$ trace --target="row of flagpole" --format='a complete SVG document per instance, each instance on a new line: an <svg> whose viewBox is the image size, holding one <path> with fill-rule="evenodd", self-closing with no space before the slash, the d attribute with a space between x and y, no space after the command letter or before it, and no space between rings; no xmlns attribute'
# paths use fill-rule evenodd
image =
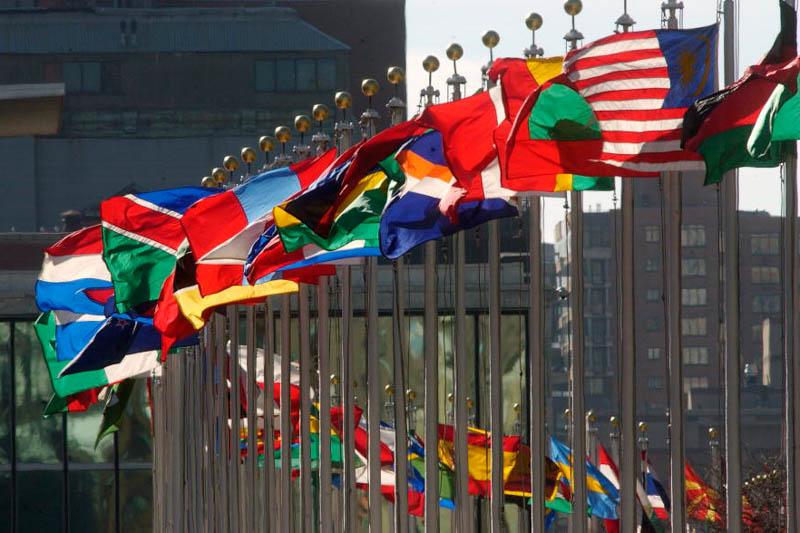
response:
<svg viewBox="0 0 800 533"><path fill-rule="evenodd" d="M226 320L218 316L204 333L207 363L190 357L183 363L168 363L163 378L153 384L153 402L160 407L154 421L156 522L181 531L187 505L183 486L170 481L167 474L185 477L187 462L199 458L210 470L201 485L206 497L225 498L225 508L217 507L216 526L231 530L255 528L262 515L271 530L292 531L295 515L291 471L291 438L281 439L281 469L277 483L273 461L266 460L262 475L263 506L242 501L242 482L254 496L258 482L256 394L256 310L248 308L245 316L247 457L243 471L239 464L239 386L239 307L230 306ZM681 333L681 180L677 174L662 177L666 221L665 287L669 370L669 435L672 532L685 531L683 399ZM731 531L741 530L741 462L737 180L734 174L723 182L724 246L725 460L727 523ZM620 405L621 531L636 528L636 484L640 472L634 459L638 447L636 425L636 362L634 290L634 182L622 179L621 234L621 378ZM334 514L340 515L343 531L356 529L353 432L344 431L341 505L334 504L334 492L328 483L319 482L319 509L313 496L310 448L311 364L309 291L303 286L297 296L301 405L300 518L303 530L332 530ZM530 381L528 393L533 505L529 508L531 528L540 531L544 524L545 378L540 198L528 200L530 268L527 333ZM798 285L796 157L785 164L785 309L787 501L788 531L799 525L800 399L796 386L800 379L796 309L800 306ZM424 333L425 431L426 531L438 531L438 392L439 382L437 265L437 241L425 244ZM454 329L456 521L460 530L467 531L475 524L467 488L467 368L465 310L465 237L463 231L454 236ZM570 194L570 276L572 429L570 438L574 456L586 456L583 347L582 199L579 191ZM404 366L407 353L405 302L405 266L402 259L393 264L393 374L396 472L395 530L408 529L405 452L406 419ZM488 223L489 320L490 422L492 464L502 464L502 407L500 341L500 254L498 222ZM329 284L323 277L315 293L320 437L319 480L330 479L331 376ZM367 416L369 431L369 458L380 455L380 353L378 342L377 260L373 258L366 263ZM280 298L280 382L291 383L292 296L270 297L264 310L264 445L267 458L271 453L274 321L273 302ZM353 428L353 334L352 268L344 265L338 272L341 349L338 373L345 428ZM215 391L200 408L209 420L182 440L200 439L191 456L174 443L167 420L181 415L175 406L192 392L189 383ZM586 531L586 507L585 462L574 460L572 532ZM724 0L725 85L736 80L734 1ZM369 461L369 529L381 530L380 461ZM502 468L493 468L489 520L493 532L503 528ZM335 124L335 139L340 152L352 145L353 124L347 119L348 98L336 99L343 118ZM668 28L676 28L682 2L664 2ZM374 135L377 115L371 108L363 115L366 136ZM281 408L280 435L292 435L289 408ZM449 81L451 99L460 99L462 79L456 71ZM534 38L542 19L530 18L533 39L530 56L543 55ZM581 11L572 4L572 30L566 37L575 50L579 39L573 17ZM281 406L290 405L289 386L281 387ZM437 91L430 84L422 95L432 105ZM197 375L182 388L166 388L181 383L189 370ZM229 366L225 361L225 330L231 342ZM447 55L455 64L462 52L452 46ZM227 457L226 472L210 459ZM618 22L628 32L633 20L620 18ZM429 75L438 68L438 61L425 65ZM226 393L227 368L230 373L230 398ZM392 124L403 117L392 108Z"/></svg>

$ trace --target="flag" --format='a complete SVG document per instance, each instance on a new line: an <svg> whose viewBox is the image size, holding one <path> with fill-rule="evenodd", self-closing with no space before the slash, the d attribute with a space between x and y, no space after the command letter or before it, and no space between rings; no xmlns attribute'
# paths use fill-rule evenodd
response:
<svg viewBox="0 0 800 533"><path fill-rule="evenodd" d="M363 257L374 256L381 256L380 249L364 240L353 240L335 251L328 251L314 244L308 244L293 252L287 252L274 224L268 224L264 232L253 245L246 260L244 272L250 284L254 285L264 281L273 273L319 265L350 264L360 264Z"/></svg>
<svg viewBox="0 0 800 533"><path fill-rule="evenodd" d="M271 220L274 207L311 184L328 168L334 159L335 153L333 149L317 157L263 173L231 189L198 202L188 209L181 221L192 252L197 262L196 280L199 291L203 296L218 293L229 287L241 286L244 279L244 264L252 245L262 232L266 223Z"/></svg>
<svg viewBox="0 0 800 533"><path fill-rule="evenodd" d="M670 518L670 502L668 494L665 488L656 475L649 461L646 456L646 452L642 452L645 469L644 477L647 502L649 505L649 509L643 505L642 528L642 532L656 532L660 533L667 530Z"/></svg>
<svg viewBox="0 0 800 533"><path fill-rule="evenodd" d="M144 193L129 194L111 198L102 202L100 206L100 214L102 222L103 258L111 274L115 292L117 311L125 312L141 304L157 300L163 284L171 272L186 238L180 221L187 209L198 200L219 193L220 189L197 187L183 187Z"/></svg>
<svg viewBox="0 0 800 533"><path fill-rule="evenodd" d="M54 393L51 397L44 409L43 416L47 417L51 415L61 413L84 412L90 407L98 402L98 398L101 388L94 388L73 394L65 398L63 398Z"/></svg>
<svg viewBox="0 0 800 533"><path fill-rule="evenodd" d="M793 148L789 143L773 142L773 134L777 128L781 140L800 140L800 128L796 120L797 114L791 111L779 121L780 112L797 92L797 78L800 71L800 61L797 56L796 35L796 12L788 3L780 1L782 28L771 50L759 64L748 68L743 77L732 85L708 97L695 102L687 112L684 120L682 144L685 148L701 153L707 165L706 184L719 182L725 172L742 167L774 167L779 165Z"/></svg>
<svg viewBox="0 0 800 533"><path fill-rule="evenodd" d="M593 516L605 519L618 519L617 508L619 501L618 489L586 458L586 484L588 505ZM572 465L572 451L564 444L551 436L550 443L550 457L558 466L566 478L566 484L570 487L573 476Z"/></svg>
<svg viewBox="0 0 800 533"><path fill-rule="evenodd" d="M108 398L104 407L101 421L95 443L95 450L103 438L116 432L120 429L122 419L128 404L136 383L135 379L127 379L108 388Z"/></svg>
<svg viewBox="0 0 800 533"><path fill-rule="evenodd" d="M437 131L430 131L410 141L394 156L398 166L404 177L404 181L386 207L380 222L380 243L382 254L391 259L396 259L420 244L471 228L497 218L516 216L518 212L515 201L509 191L494 190L489 197L468 199L466 190L458 186L457 180L445 158L442 134ZM499 171L495 158L482 171L487 177Z"/></svg>
<svg viewBox="0 0 800 533"><path fill-rule="evenodd" d="M714 25L690 30L654 30L616 34L597 41L568 54L564 64L564 75L549 82L532 93L521 108L508 137L503 184L511 188L536 176L566 173L594 176L654 176L666 171L703 170L705 166L699 154L681 148L680 143L684 113L693 102L712 93L716 85L716 47L718 27Z"/></svg>
<svg viewBox="0 0 800 533"><path fill-rule="evenodd" d="M719 527L724 527L724 521L719 511L723 508L723 503L718 493L707 486L687 461L685 464L685 489L687 504L687 514L697 520L710 523Z"/></svg>
<svg viewBox="0 0 800 533"><path fill-rule="evenodd" d="M620 487L619 478L619 470L610 455L599 441L597 445L598 469L604 475L615 488L619 491ZM619 519L605 519L604 522L605 529L607 533L619 533L619 528L620 524Z"/></svg>

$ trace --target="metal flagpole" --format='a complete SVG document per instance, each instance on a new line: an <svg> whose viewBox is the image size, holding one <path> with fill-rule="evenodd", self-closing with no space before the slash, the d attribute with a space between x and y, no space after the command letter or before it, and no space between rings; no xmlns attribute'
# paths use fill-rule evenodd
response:
<svg viewBox="0 0 800 533"><path fill-rule="evenodd" d="M322 532L332 531L334 527L332 516L332 498L333 500L331 453L331 422L330 411L331 407L330 356L330 311L329 278L324 276L319 278L317 286L317 342L319 413L319 465L318 469L319 495L318 530ZM323 130L323 123L331 116L328 107L323 104L315 104L312 111L312 118L319 123L319 131L313 135L312 140L317 155L324 153L330 144L330 138Z"/></svg>
<svg viewBox="0 0 800 533"><path fill-rule="evenodd" d="M252 529L256 529L257 509L255 502L258 455L257 438L258 426L257 422L256 389L256 355L255 308L250 304L246 310L246 349L247 381L246 386L247 408L247 490L248 526Z"/></svg>
<svg viewBox="0 0 800 533"><path fill-rule="evenodd" d="M378 348L378 334L379 326L377 292L378 265L376 257L368 257L366 261L366 276L367 290L366 301L367 323L366 346L367 362L368 454L369 488L369 531L380 531L383 499L381 491L381 466L379 458L380 454L380 421L382 412L380 374L380 354ZM379 115L372 105L372 99L379 90L379 83L373 79L364 79L361 86L362 93L368 97L369 103L359 119L364 138L370 138L375 135Z"/></svg>
<svg viewBox="0 0 800 533"><path fill-rule="evenodd" d="M740 395L739 285L738 173L733 171L726 174L721 185L723 190L724 242L724 292L725 317L724 328L725 350L725 409L726 499L727 530L734 533L741 531L741 485L742 481L741 464ZM735 81L736 73L735 40L736 15L733 0L724 0L724 39L725 81L727 86Z"/></svg>
<svg viewBox="0 0 800 533"><path fill-rule="evenodd" d="M406 411L405 355L408 344L406 333L406 306L405 297L406 285L405 281L406 269L403 256L393 262L393 294L394 298L393 329L393 374L395 441L395 531L404 533L408 532L409 525L408 514L407 466L408 430ZM398 125L404 120L406 105L398 96L398 88L405 79L404 71L399 67L390 67L387 72L387 80L394 86L395 94L388 102L387 107L390 111L391 125Z"/></svg>
<svg viewBox="0 0 800 533"><path fill-rule="evenodd" d="M269 296L265 301L264 359L263 363L264 385L263 395L264 403L263 409L264 415L264 443L265 457L263 499L266 527L267 532L277 531L276 482L276 472L274 458L274 349L274 315Z"/></svg>
<svg viewBox="0 0 800 533"><path fill-rule="evenodd" d="M291 297L288 293L281 297L280 322L280 415L280 456L281 460L280 485L281 519L281 532L289 532L293 531L294 516L292 503L291 450L291 437L292 433L290 388L291 374Z"/></svg>
<svg viewBox="0 0 800 533"><path fill-rule="evenodd" d="M663 175L663 199L665 206L666 220L661 221L665 226L665 257L663 258L665 271L665 288L667 320L667 349L669 368L669 411L670 495L672 504L671 515L671 532L677 533L685 530L686 518L684 496L684 410L682 353L681 310L681 262L682 244L681 240L682 208L682 173L670 172ZM683 3L670 0L662 4L662 12L667 14L667 28L676 30L679 26L677 11L683 9Z"/></svg>
<svg viewBox="0 0 800 533"><path fill-rule="evenodd" d="M800 381L800 337L798 330L800 323L797 314L800 307L800 262L797 246L798 239L797 220L798 199L797 194L797 154L793 148L784 165L784 187L785 225L783 233L783 259L784 323L785 391L785 445L787 457L787 492L786 503L787 531L796 531L800 526L800 451L800 391L797 386ZM797 0L783 0L793 7L797 7Z"/></svg>
<svg viewBox="0 0 800 533"><path fill-rule="evenodd" d="M343 508L343 532L355 531L355 500L354 496L355 484L354 443L353 435L354 415L351 337L352 304L351 285L351 266L343 266L339 270L341 297L340 307L341 311L341 374L343 421L343 481L342 486ZM335 97L336 108L342 110L342 120L335 123L335 135L339 154L348 149L352 142L353 125L347 118L347 109L351 108L352 98L349 93L343 91L337 93Z"/></svg>
<svg viewBox="0 0 800 533"><path fill-rule="evenodd" d="M424 402L425 419L424 437L427 450L438 450L438 414L439 410L438 393L438 367L439 363L438 342L438 274L436 266L438 245L437 241L430 241L424 244ZM437 532L439 528L439 470L437 453L425 453L425 498L424 515L426 532ZM438 67L438 61L428 62L429 58L422 64L430 76ZM428 91L428 105L432 104L432 92Z"/></svg>
<svg viewBox="0 0 800 533"><path fill-rule="evenodd" d="M546 489L545 485L546 409L544 316L542 244L541 215L541 199L537 196L528 198L528 214L529 232L528 236L529 258L527 345L530 381L528 390L531 461L530 469L532 498L530 524L533 531L544 531ZM524 53L529 59L544 56L544 50L536 44L536 31L540 29L543 23L542 17L537 13L531 13L526 19L526 25L532 34L531 45Z"/></svg>
<svg viewBox="0 0 800 533"><path fill-rule="evenodd" d="M300 445L301 449L300 466L301 498L301 523L304 532L313 530L312 519L311 464L310 410L311 412L310 379L309 372L311 367L310 338L309 296L306 284L300 284L298 292L299 338L300 357L299 361L300 383Z"/></svg>
<svg viewBox="0 0 800 533"><path fill-rule="evenodd" d="M570 311L572 334L572 355L570 369L570 378L572 385L571 424L572 429L573 495L573 512L572 529L577 533L583 533L587 529L586 454L585 432L583 426L585 413L584 398L584 350L583 267L583 226L582 193L573 190L570 194L570 272L571 276L570 297ZM582 11L582 3L578 0L568 0L563 7L572 20L572 29L563 37L571 50L576 50L583 36L575 27L575 16Z"/></svg>
<svg viewBox="0 0 800 533"><path fill-rule="evenodd" d="M241 407L239 383L240 379L239 364L239 321L238 306L231 304L228 308L229 337L230 345L229 349L230 381L229 395L230 441L229 472L230 487L229 494L229 509L232 530L238 530L240 521L240 493L239 472L240 456L239 452L240 432L240 417Z"/></svg>

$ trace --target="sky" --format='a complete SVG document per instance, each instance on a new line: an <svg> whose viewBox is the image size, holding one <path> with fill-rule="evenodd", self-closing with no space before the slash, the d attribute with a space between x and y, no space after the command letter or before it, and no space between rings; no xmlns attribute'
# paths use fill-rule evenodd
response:
<svg viewBox="0 0 800 533"><path fill-rule="evenodd" d="M431 54L438 57L442 66L433 76L433 85L440 90L444 102L447 92L445 80L452 72L452 64L446 58L445 51L450 42L458 42L464 49L464 56L458 63L458 71L467 78L467 95L480 88L481 66L489 60L488 50L482 45L481 36L489 29L497 31L501 38L494 57L521 57L523 50L531 43L531 34L524 22L530 11L537 11L545 21L536 36L537 44L543 48L546 56L563 55L565 51L564 35L570 28L570 17L564 12L562 0L406 0L407 47L407 78L410 112L414 112L419 102L419 93L427 84L427 75L421 67L422 59ZM778 0L737 0L739 17L738 73L758 61L770 47L779 29ZM765 210L778 215L781 211L780 173L778 169L745 169L740 174L740 210ZM583 12L576 17L576 28L584 34L586 44L614 32L616 19L623 13L623 0L584 0ZM628 12L636 22L635 31L661 27L661 0L628 0ZM694 27L712 24L717 21L717 0L684 0L684 27ZM544 208L544 237L551 241L555 223L563 217L562 201L547 199ZM583 207L595 209L599 203L604 210L611 207L611 193L585 193Z"/></svg>

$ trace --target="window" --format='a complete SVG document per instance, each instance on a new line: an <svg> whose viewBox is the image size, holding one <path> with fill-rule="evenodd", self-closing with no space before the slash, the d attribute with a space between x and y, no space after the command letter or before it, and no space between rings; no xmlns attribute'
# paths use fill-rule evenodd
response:
<svg viewBox="0 0 800 533"><path fill-rule="evenodd" d="M766 313L773 314L781 312L781 299L780 295L757 295L753 297L752 310L757 313Z"/></svg>
<svg viewBox="0 0 800 533"><path fill-rule="evenodd" d="M778 234L772 233L767 234L753 234L751 237L751 251L753 255L779 255L779 245Z"/></svg>
<svg viewBox="0 0 800 533"><path fill-rule="evenodd" d="M648 376L647 381L647 385L649 389L654 390L663 389L663 378L660 376Z"/></svg>
<svg viewBox="0 0 800 533"><path fill-rule="evenodd" d="M661 355L661 348L648 348L647 355L648 360L656 360L660 359Z"/></svg>
<svg viewBox="0 0 800 533"><path fill-rule="evenodd" d="M660 241L660 230L658 226L653 225L645 226L645 241L653 243Z"/></svg>
<svg viewBox="0 0 800 533"><path fill-rule="evenodd" d="M647 289L646 294L646 301L651 302L656 302L660 300L661 298L661 291L658 289Z"/></svg>
<svg viewBox="0 0 800 533"><path fill-rule="evenodd" d="M592 284L601 284L605 283L606 279L606 266L604 260L598 260L594 259L592 260L586 261L586 265L588 268L588 273Z"/></svg>
<svg viewBox="0 0 800 533"><path fill-rule="evenodd" d="M757 266L751 268L751 279L754 284L770 284L779 283L779 279L780 275L778 267L762 266Z"/></svg>
<svg viewBox="0 0 800 533"><path fill-rule="evenodd" d="M659 264L657 260L652 258L648 258L645 262L645 271L648 272L657 272L659 269Z"/></svg>
<svg viewBox="0 0 800 533"><path fill-rule="evenodd" d="M605 228L601 228L591 227L588 232L588 245L592 247L605 247L609 245L609 236L608 232Z"/></svg>
<svg viewBox="0 0 800 533"><path fill-rule="evenodd" d="M69 62L63 64L63 77L67 92L78 93L98 93L102 91L101 76L101 64L98 62Z"/></svg>
<svg viewBox="0 0 800 533"><path fill-rule="evenodd" d="M682 289L681 297L683 306L703 306L707 304L707 290L704 288L691 288L687 289Z"/></svg>
<svg viewBox="0 0 800 533"><path fill-rule="evenodd" d="M682 227L681 234L681 243L683 247L701 247L706 245L706 237L705 226L701 225L686 225Z"/></svg>
<svg viewBox="0 0 800 533"><path fill-rule="evenodd" d="M336 86L336 60L331 58L304 58L300 59L255 60L255 89L260 92L309 92L334 90Z"/></svg>
<svg viewBox="0 0 800 533"><path fill-rule="evenodd" d="M699 259L693 258L691 259L682 259L682 275L685 277L697 277L706 275L706 259Z"/></svg>
<svg viewBox="0 0 800 533"><path fill-rule="evenodd" d="M695 318L683 318L681 322L682 328L682 336L701 336L707 334L707 320L703 317L699 317Z"/></svg>
<svg viewBox="0 0 800 533"><path fill-rule="evenodd" d="M707 389L709 386L708 377L684 377L683 381L683 385L684 393L687 394L693 389Z"/></svg>
<svg viewBox="0 0 800 533"><path fill-rule="evenodd" d="M655 332L659 330L659 324L657 320L653 318L648 318L646 321L645 325L646 331L651 332Z"/></svg>
<svg viewBox="0 0 800 533"><path fill-rule="evenodd" d="M604 385L604 380L601 378L588 378L586 381L588 394L598 396L605 394Z"/></svg>
<svg viewBox="0 0 800 533"><path fill-rule="evenodd" d="M709 362L709 352L707 347L684 347L682 351L683 359L683 364L688 365L707 365Z"/></svg>

